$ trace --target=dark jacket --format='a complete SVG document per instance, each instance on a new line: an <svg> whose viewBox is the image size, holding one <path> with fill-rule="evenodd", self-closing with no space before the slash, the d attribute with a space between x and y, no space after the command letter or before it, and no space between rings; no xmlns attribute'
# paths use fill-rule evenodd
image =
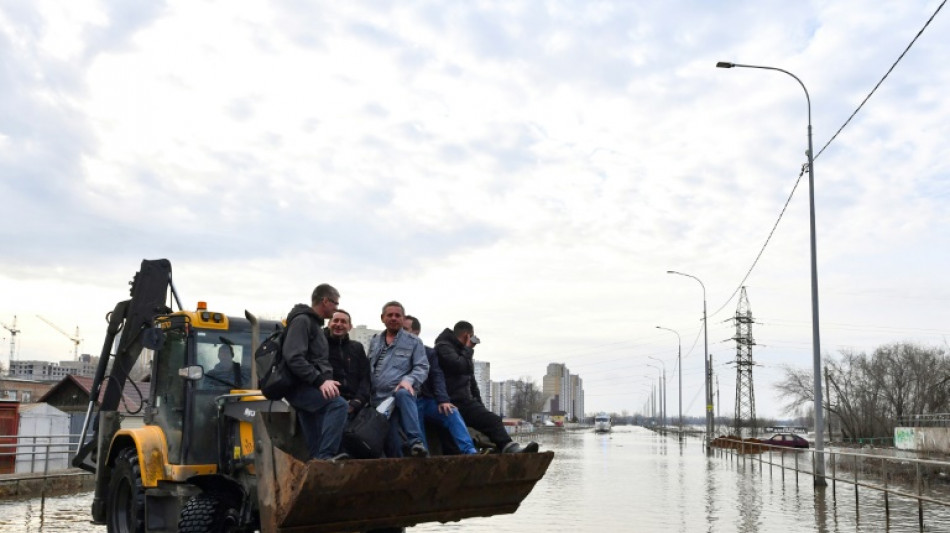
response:
<svg viewBox="0 0 950 533"><path fill-rule="evenodd" d="M333 370L333 379L339 382L341 396L353 405L354 402L359 402L358 406L354 405L355 409L366 405L370 402L371 386L369 364L363 345L359 342L350 340L347 334L340 338L335 338L331 336L328 328L324 328L324 332L327 337L329 348L329 360Z"/></svg>
<svg viewBox="0 0 950 533"><path fill-rule="evenodd" d="M436 350L433 348L425 347L425 351L429 362L429 371L428 376L421 388L421 395L424 397L434 398L438 404L449 403L451 400L447 392L445 377L440 365Z"/></svg>
<svg viewBox="0 0 950 533"><path fill-rule="evenodd" d="M480 392L476 383L474 373L473 350L469 347L463 346L451 329L446 328L436 339L435 349L437 353L439 364L444 375L448 395L453 403L464 403L474 401L481 402Z"/></svg>
<svg viewBox="0 0 950 533"><path fill-rule="evenodd" d="M287 331L282 347L282 354L290 370L300 381L318 387L333 376L333 370L330 364L328 343L322 328L323 319L316 314L311 307L304 304L296 304L287 316Z"/></svg>

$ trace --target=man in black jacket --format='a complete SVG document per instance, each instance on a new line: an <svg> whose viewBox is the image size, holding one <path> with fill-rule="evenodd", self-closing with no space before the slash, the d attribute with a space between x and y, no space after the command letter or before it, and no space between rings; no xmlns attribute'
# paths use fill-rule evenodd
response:
<svg viewBox="0 0 950 533"><path fill-rule="evenodd" d="M351 419L364 406L370 402L371 385L368 359L362 344L349 338L348 333L352 328L350 313L342 309L337 309L333 314L328 327L324 329L328 338L329 348L329 360L333 370L333 379L340 383L340 394L349 404L348 412Z"/></svg>
<svg viewBox="0 0 950 533"><path fill-rule="evenodd" d="M476 454L477 451L465 423L456 407L452 404L447 392L443 373L439 365L439 360L434 348L424 346L429 365L429 372L426 380L423 384L417 399L418 412L420 421L438 424L451 435L453 445L448 448L454 451L450 453ZM421 331L421 323L416 317L406 314L404 328L419 338ZM429 447L423 427L422 436L424 444ZM449 453L444 445L442 453Z"/></svg>
<svg viewBox="0 0 950 533"><path fill-rule="evenodd" d="M446 329L437 337L435 347L445 379L449 396L452 402L458 409L467 425L485 434L503 453L534 452L538 451L538 443L532 442L523 447L519 443L513 442L504 427L501 417L490 411L483 405L474 375L473 347L481 341L475 336L472 324L466 321L460 321L451 329Z"/></svg>
<svg viewBox="0 0 950 533"><path fill-rule="evenodd" d="M329 360L329 346L322 327L324 318L330 318L339 304L339 291L327 284L321 284L314 289L311 299L311 305L297 304L287 316L287 329L282 346L282 357L297 380L285 399L296 409L311 458L324 459L334 459L339 451L348 405L340 395L340 383L333 379L333 370Z"/></svg>

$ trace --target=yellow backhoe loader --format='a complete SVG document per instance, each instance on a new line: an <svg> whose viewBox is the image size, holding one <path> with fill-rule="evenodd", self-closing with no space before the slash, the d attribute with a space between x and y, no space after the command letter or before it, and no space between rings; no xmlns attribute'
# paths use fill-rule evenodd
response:
<svg viewBox="0 0 950 533"><path fill-rule="evenodd" d="M163 260L145 260L131 283L131 299L119 302L107 318L109 322L82 434L83 445L73 464L97 475L92 512L93 522L107 525L110 532L185 532L254 531L270 532L393 531L425 521L457 521L465 518L514 512L545 472L554 452L337 461L310 460L293 411L284 401L268 401L258 392L252 353L263 337L280 326L277 321L259 321L249 312L240 318L209 310L202 302L193 310L184 310L172 282L170 262ZM136 361L143 356L150 360L148 397L144 399L144 427L123 427L117 410L124 386ZM233 356L233 361L218 361L222 350ZM214 372L217 363L225 363L223 372Z"/></svg>

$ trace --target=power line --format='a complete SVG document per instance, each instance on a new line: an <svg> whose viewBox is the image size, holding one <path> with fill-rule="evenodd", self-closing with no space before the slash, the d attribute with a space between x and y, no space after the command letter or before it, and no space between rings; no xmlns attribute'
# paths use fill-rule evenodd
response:
<svg viewBox="0 0 950 533"><path fill-rule="evenodd" d="M851 121L904 57L943 7L948 0L944 0L937 8L900 55L854 111L818 152L813 159L817 159ZM726 307L736 295L744 284L757 264L784 214L808 165L804 164L792 190L770 233L749 269L729 298L715 311L711 315L716 315Z"/></svg>
<svg viewBox="0 0 950 533"><path fill-rule="evenodd" d="M930 24L945 4L947 0L944 0L930 17L912 40L883 76L855 110L818 152L813 159L817 159L838 135L850 122L863 107L864 105L876 91L907 53Z"/></svg>
<svg viewBox="0 0 950 533"><path fill-rule="evenodd" d="M728 299L715 311L711 315L716 315L728 305L744 285L746 281L762 256L785 212L796 190L808 165L803 165L800 172L788 197L771 230L768 235L759 252L747 272L739 283L737 287Z"/></svg>

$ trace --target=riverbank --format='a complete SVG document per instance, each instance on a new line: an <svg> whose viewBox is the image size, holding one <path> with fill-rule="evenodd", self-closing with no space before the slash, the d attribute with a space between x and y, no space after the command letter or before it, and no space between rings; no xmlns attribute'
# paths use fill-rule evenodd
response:
<svg viewBox="0 0 950 533"><path fill-rule="evenodd" d="M0 474L0 499L31 498L43 496L64 495L93 490L94 486L94 477L91 473L78 469L70 469L64 471L54 472L46 474L39 473L9 474Z"/></svg>

